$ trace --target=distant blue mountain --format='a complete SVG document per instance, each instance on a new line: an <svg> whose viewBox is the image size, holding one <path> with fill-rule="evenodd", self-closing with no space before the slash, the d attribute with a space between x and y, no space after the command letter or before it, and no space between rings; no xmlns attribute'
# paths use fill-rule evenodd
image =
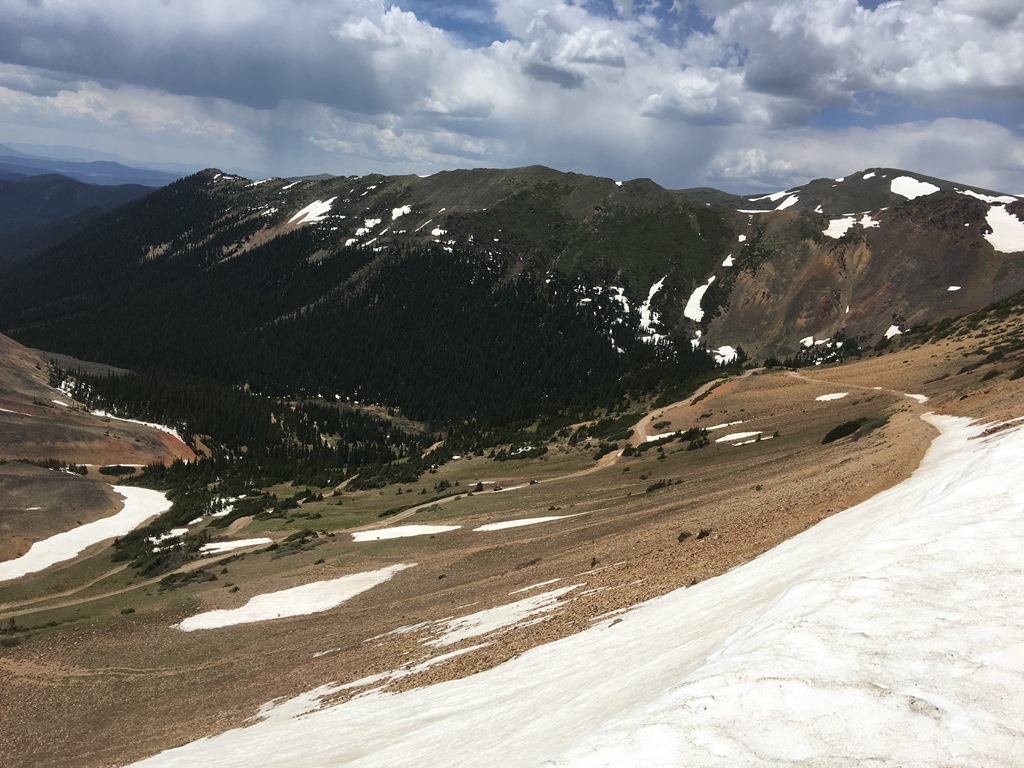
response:
<svg viewBox="0 0 1024 768"><path fill-rule="evenodd" d="M185 175L156 170L135 168L118 162L104 160L85 162L29 155L0 144L0 178L11 178L18 175L33 176L48 174L60 174L88 184L107 185L135 184L150 187L160 187L171 183Z"/></svg>

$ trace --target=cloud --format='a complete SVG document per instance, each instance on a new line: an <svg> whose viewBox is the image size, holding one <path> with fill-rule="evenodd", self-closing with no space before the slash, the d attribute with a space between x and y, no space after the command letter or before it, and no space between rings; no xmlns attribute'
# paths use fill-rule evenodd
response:
<svg viewBox="0 0 1024 768"><path fill-rule="evenodd" d="M723 54L737 45L744 53L744 83L751 91L805 100L816 107L850 104L857 92L870 90L892 93L925 103L949 99L952 94L970 94L973 99L986 98L996 100L1019 99L1024 92L1020 74L1024 65L1024 14L1016 3L993 0L977 3L966 0L908 0L884 3L869 11L852 0L750 0L736 3L703 2L704 12L715 13L714 38Z"/></svg>
<svg viewBox="0 0 1024 768"><path fill-rule="evenodd" d="M65 131L64 144L90 134L95 149L111 150L153 142L155 152L180 152L174 159L257 168L269 173L428 172L454 166L540 164L620 178L648 176L669 187L718 182L735 188L745 179L775 188L808 173L842 174L860 167L890 164L939 175L972 162L997 188L1024 187L1024 173L1015 153L1020 141L1024 92L1024 16L1018 0L912 0L860 4L852 0L692 0L583 3L546 0L468 0L442 5L424 0L303 0L245 3L228 0L93 0L86 2L0 0L0 141L13 131ZM980 143L979 136L1010 149L1004 157Z"/></svg>
<svg viewBox="0 0 1024 768"><path fill-rule="evenodd" d="M1024 139L1004 127L986 121L943 118L938 120L893 124L870 128L860 127L831 131L809 128L759 133L721 151L712 157L707 167L707 180L731 189L782 188L816 178L841 176L870 167L896 167L1004 192L1024 193L1024 177L1018 172L1024 165Z"/></svg>

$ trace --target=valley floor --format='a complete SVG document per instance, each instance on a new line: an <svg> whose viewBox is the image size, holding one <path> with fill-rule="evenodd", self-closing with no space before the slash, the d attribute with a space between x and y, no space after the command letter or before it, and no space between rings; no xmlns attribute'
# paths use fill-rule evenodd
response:
<svg viewBox="0 0 1024 768"><path fill-rule="evenodd" d="M959 764L1012 764L1024 744L1010 714L1024 703L1012 644L1024 641L1012 597L1021 586L1021 492L1011 466L1023 433L990 425L1024 414L1024 393L1004 376L982 382L986 368L956 374L978 343L943 341L832 368L761 373L726 381L645 418L632 440L695 426L709 427L710 446L693 452L674 442L632 458L553 450L544 459L500 464L477 457L453 462L422 482L499 483L509 491L466 494L378 528L428 524L448 529L413 537L356 542L348 533L375 518L344 511L387 502L373 493L317 506L324 516L353 514L318 546L277 560L262 552L218 564L218 581L166 593L105 570L100 558L87 558L16 584L0 594L0 618L42 628L21 646L0 649L0 759L34 765L119 765L152 756L152 765L206 764L425 765L442 758L452 765L795 764L935 764L935 757L954 755ZM336 607L307 615L184 632L177 625L211 611L240 609L261 595L386 568L390 574ZM862 437L821 445L822 436L839 423L860 417L878 425ZM292 531L251 524L237 535L281 538ZM61 591L95 578L72 602ZM971 440L984 429L952 416L978 418L993 434ZM546 522L494 529L494 524L542 519ZM162 753L203 736L216 738Z"/></svg>

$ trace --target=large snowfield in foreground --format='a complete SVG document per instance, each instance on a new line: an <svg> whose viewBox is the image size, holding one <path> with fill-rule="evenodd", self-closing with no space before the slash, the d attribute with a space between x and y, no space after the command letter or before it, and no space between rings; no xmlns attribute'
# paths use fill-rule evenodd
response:
<svg viewBox="0 0 1024 768"><path fill-rule="evenodd" d="M535 649L492 670L459 680L397 694L370 692L343 704L294 717L281 716L168 751L141 763L147 766L463 766L739 766L762 765L849 766L1024 765L1024 609L1024 487L1017 473L1024 450L1024 427L973 440L983 430L961 418L928 417L942 432L909 480L825 521L745 565L690 588L677 590L581 633Z"/></svg>

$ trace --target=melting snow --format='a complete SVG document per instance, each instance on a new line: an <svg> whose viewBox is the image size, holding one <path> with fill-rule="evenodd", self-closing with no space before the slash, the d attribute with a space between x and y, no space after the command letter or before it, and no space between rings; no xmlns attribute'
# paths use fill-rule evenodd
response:
<svg viewBox="0 0 1024 768"><path fill-rule="evenodd" d="M939 187L930 183L926 182L907 176L900 176L891 180L890 188L893 193L912 199L939 191Z"/></svg>
<svg viewBox="0 0 1024 768"><path fill-rule="evenodd" d="M34 543L26 553L18 558L0 563L0 581L6 581L39 571L57 563L72 559L91 545L128 533L142 523L170 508L171 504L163 493L143 488L113 486L113 490L124 498L124 505L121 511L111 516L85 524Z"/></svg>
<svg viewBox="0 0 1024 768"><path fill-rule="evenodd" d="M805 337L799 340L800 345L808 348L814 346L815 340L813 335L811 336Z"/></svg>
<svg viewBox="0 0 1024 768"><path fill-rule="evenodd" d="M382 220L378 218L368 218L364 220L364 226L359 228L354 233L356 237L361 237L369 233L372 229L374 227L381 223Z"/></svg>
<svg viewBox="0 0 1024 768"><path fill-rule="evenodd" d="M958 189L955 191L960 194L978 199L991 204L994 203L1008 203L1015 202L1016 198L1012 196L1006 195L992 196L979 193L972 190L962 190Z"/></svg>
<svg viewBox="0 0 1024 768"><path fill-rule="evenodd" d="M722 263L722 267L730 267L734 265L735 261L731 253Z"/></svg>
<svg viewBox="0 0 1024 768"><path fill-rule="evenodd" d="M446 532L459 529L461 525L408 525L380 529L352 532L353 541L359 542L419 536Z"/></svg>
<svg viewBox="0 0 1024 768"><path fill-rule="evenodd" d="M375 571L354 574L331 580L316 582L288 589L255 596L239 608L208 611L185 619L175 627L187 632L310 614L329 610L373 587L390 580L395 573L410 568L415 564L397 564Z"/></svg>
<svg viewBox="0 0 1024 768"><path fill-rule="evenodd" d="M1003 206L991 206L985 219L992 231L984 236L996 251L1002 253L1015 253L1024 252L1024 223Z"/></svg>
<svg viewBox="0 0 1024 768"><path fill-rule="evenodd" d="M823 235L831 238L838 239L845 235L850 228L854 225L855 221L854 217L850 216L830 221L828 227L823 231Z"/></svg>
<svg viewBox="0 0 1024 768"><path fill-rule="evenodd" d="M155 544L158 544L164 541L177 538L180 538L189 532L189 528L185 527L183 528L171 528L168 532L154 536L148 537L149 541Z"/></svg>
<svg viewBox="0 0 1024 768"><path fill-rule="evenodd" d="M575 584L534 595L512 603L483 610L473 614L448 620L443 623L444 629L439 637L426 641L426 645L433 647L440 647L453 644L469 638L476 637L507 627L514 626L538 614L548 612L557 607L558 598L583 585Z"/></svg>
<svg viewBox="0 0 1024 768"><path fill-rule="evenodd" d="M712 431L720 429L735 426L744 423L744 420L731 421L733 422L724 423L706 427L706 431Z"/></svg>
<svg viewBox="0 0 1024 768"><path fill-rule="evenodd" d="M795 205L799 201L799 197L795 195L792 195L782 202L775 210L778 211L784 210Z"/></svg>
<svg viewBox="0 0 1024 768"><path fill-rule="evenodd" d="M141 425L164 432L173 436L183 443L184 441L180 434L173 428L163 425L134 419L118 417L108 412L100 410L90 412L94 415L103 418Z"/></svg>
<svg viewBox="0 0 1024 768"><path fill-rule="evenodd" d="M928 401L930 399L926 396L921 394L909 394L905 394L906 397L913 399L922 404Z"/></svg>
<svg viewBox="0 0 1024 768"><path fill-rule="evenodd" d="M509 595L517 594L529 591L555 583L562 580L561 578L554 578L549 580L521 588L509 593Z"/></svg>
<svg viewBox="0 0 1024 768"><path fill-rule="evenodd" d="M759 202L765 200L769 200L773 202L777 202L790 193L788 191L782 191L754 198L747 198L751 202Z"/></svg>
<svg viewBox="0 0 1024 768"><path fill-rule="evenodd" d="M828 401L837 400L848 396L848 392L841 392L839 393L834 393L822 395L815 398L816 401Z"/></svg>
<svg viewBox="0 0 1024 768"><path fill-rule="evenodd" d="M729 442L740 440L745 440L749 438L754 438L762 434L761 431L750 431L748 432L731 433L715 440L716 443Z"/></svg>
<svg viewBox="0 0 1024 768"><path fill-rule="evenodd" d="M273 540L269 538L254 538L250 539L207 543L200 548L201 554L218 554L240 548L259 545L271 544Z"/></svg>
<svg viewBox="0 0 1024 768"><path fill-rule="evenodd" d="M651 305L654 297L663 286L666 276L653 284L649 290L648 296L639 308L640 318L640 326L648 335L649 340L654 341L664 338L656 333L651 332L652 325L658 321L658 315L651 310Z"/></svg>
<svg viewBox="0 0 1024 768"><path fill-rule="evenodd" d="M684 316L698 322L702 321L704 313L701 307L701 302L706 291L717 278L711 276L706 284L701 285L696 288L691 295L684 310Z"/></svg>
<svg viewBox="0 0 1024 768"><path fill-rule="evenodd" d="M439 237L444 235L447 233L446 230L439 228L434 228L431 232L432 237Z"/></svg>
<svg viewBox="0 0 1024 768"><path fill-rule="evenodd" d="M299 717L262 722L166 751L142 763L150 768L181 768L198 765L282 767L298 764L408 767L435 764L440 754L448 765L553 766L685 765L690 766L891 764L919 768L937 765L1017 765L1024 748L1019 722L1024 703L1020 648L1024 646L1024 627L1019 608L1024 579L1019 559L1024 537L1018 464L1024 448L1024 429L1008 430L977 440L983 428L952 417L929 417L941 430L915 475L900 485L827 519L750 562L719 576L641 604L620 618L529 651L493 669L455 681L393 694L376 693Z"/></svg>
<svg viewBox="0 0 1024 768"><path fill-rule="evenodd" d="M738 351L731 346L725 345L713 350L713 354L717 364L721 365L732 362L738 357Z"/></svg>
<svg viewBox="0 0 1024 768"><path fill-rule="evenodd" d="M410 205L406 205L404 206L392 209L391 213L392 221L396 220L402 216L410 213L412 209Z"/></svg>
<svg viewBox="0 0 1024 768"><path fill-rule="evenodd" d="M502 530L506 529L526 526L574 517L579 515L569 515L565 516L552 516L513 520L483 525L473 529L474 532L482 532Z"/></svg>
<svg viewBox="0 0 1024 768"><path fill-rule="evenodd" d="M864 228L873 228L880 227L880 221L871 218L870 214L865 213L859 221L860 226Z"/></svg>
<svg viewBox="0 0 1024 768"><path fill-rule="evenodd" d="M897 325L891 325L887 330L885 334L885 339L890 339L895 336L902 335L902 333Z"/></svg>
<svg viewBox="0 0 1024 768"><path fill-rule="evenodd" d="M876 175L875 172L871 172L864 174L862 177L863 180L867 180L872 178Z"/></svg>
<svg viewBox="0 0 1024 768"><path fill-rule="evenodd" d="M336 196L325 201L317 200L307 206L292 216L288 223L308 224L322 220L330 210Z"/></svg>

